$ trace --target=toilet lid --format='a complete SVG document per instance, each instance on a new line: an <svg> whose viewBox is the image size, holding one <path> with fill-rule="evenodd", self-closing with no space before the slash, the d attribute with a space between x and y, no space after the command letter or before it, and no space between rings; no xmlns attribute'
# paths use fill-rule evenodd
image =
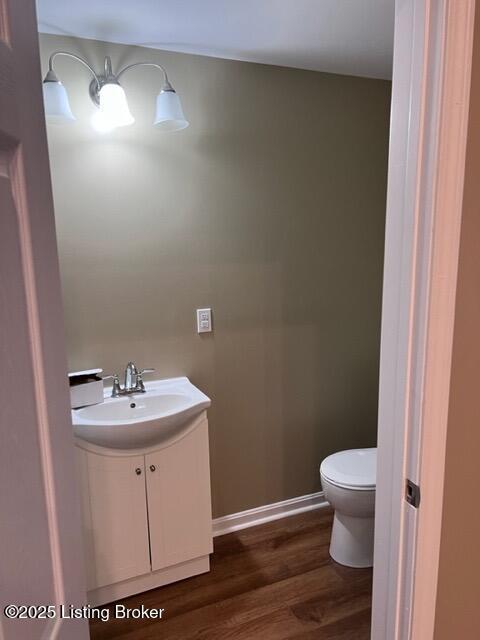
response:
<svg viewBox="0 0 480 640"><path fill-rule="evenodd" d="M320 473L328 480L335 484L348 487L365 489L368 488L375 488L376 484L376 448L367 448L365 449L357 449L342 451L331 455L324 459L320 467Z"/></svg>

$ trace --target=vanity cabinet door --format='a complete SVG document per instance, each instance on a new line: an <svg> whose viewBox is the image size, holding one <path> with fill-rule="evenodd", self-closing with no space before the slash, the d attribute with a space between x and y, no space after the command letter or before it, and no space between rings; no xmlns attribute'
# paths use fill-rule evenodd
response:
<svg viewBox="0 0 480 640"><path fill-rule="evenodd" d="M86 551L88 590L115 583L136 576L150 572L150 564L145 483L145 471L144 456L122 457L110 457L99 455L77 448L80 470L84 535Z"/></svg>
<svg viewBox="0 0 480 640"><path fill-rule="evenodd" d="M208 424L206 418L196 429L179 441L164 449L145 456L152 570L156 570L209 554L213 551L212 534L208 434Z"/></svg>

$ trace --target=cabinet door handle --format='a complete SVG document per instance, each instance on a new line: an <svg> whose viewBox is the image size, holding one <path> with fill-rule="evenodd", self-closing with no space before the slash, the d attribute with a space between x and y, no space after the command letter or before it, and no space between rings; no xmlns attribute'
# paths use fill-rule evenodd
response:
<svg viewBox="0 0 480 640"><path fill-rule="evenodd" d="M142 472L140 468L136 468L135 471L135 472L137 475L141 475Z"/></svg>
<svg viewBox="0 0 480 640"><path fill-rule="evenodd" d="M152 464L151 466L150 464L150 468L149 466L151 472L154 472L156 470L156 466Z"/></svg>

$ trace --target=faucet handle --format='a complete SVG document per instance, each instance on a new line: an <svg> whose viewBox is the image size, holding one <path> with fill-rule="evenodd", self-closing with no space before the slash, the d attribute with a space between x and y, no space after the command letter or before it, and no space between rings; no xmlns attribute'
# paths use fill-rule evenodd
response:
<svg viewBox="0 0 480 640"><path fill-rule="evenodd" d="M121 393L121 391L118 374L114 373L116 374L104 376L103 378L104 382L106 380L113 379L113 381L111 397L118 397Z"/></svg>
<svg viewBox="0 0 480 640"><path fill-rule="evenodd" d="M146 392L143 380L143 374L148 373L152 373L156 370L153 368L147 368L137 372L136 377L136 389L142 393Z"/></svg>

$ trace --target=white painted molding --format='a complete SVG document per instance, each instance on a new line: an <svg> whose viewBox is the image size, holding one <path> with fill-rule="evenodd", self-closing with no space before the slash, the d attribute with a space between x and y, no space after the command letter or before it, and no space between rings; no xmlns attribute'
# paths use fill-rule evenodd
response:
<svg viewBox="0 0 480 640"><path fill-rule="evenodd" d="M321 491L266 505L221 517L213 520L213 536L215 537L268 522L328 506L328 502L325 499L323 490Z"/></svg>
<svg viewBox="0 0 480 640"><path fill-rule="evenodd" d="M450 379L455 321L457 277L459 258L469 117L475 18L480 3L471 0L444 0L433 2L432 13L437 10L436 45L432 50L431 75L437 74L438 93L433 99L437 113L435 127L426 133L426 142L431 152L423 160L424 174L432 178L425 187L426 193L420 216L431 221L427 229L430 257L423 270L430 286L423 315L424 331L419 349L422 355L415 395L418 399L418 420L422 422L417 434L417 481L421 485L422 506L418 513L418 522L416 534L415 557L411 559L410 577L413 596L409 639L414 640L428 640L435 635L435 619L444 494L445 464L450 392ZM427 122L434 120L427 109Z"/></svg>
<svg viewBox="0 0 480 640"><path fill-rule="evenodd" d="M381 347L375 543L371 640L431 640L434 635L435 610L443 498L443 488L456 285L464 176L475 5L474 0L396 0L395 36L392 99ZM421 486L422 506L418 511L404 501L404 484L406 476Z"/></svg>

